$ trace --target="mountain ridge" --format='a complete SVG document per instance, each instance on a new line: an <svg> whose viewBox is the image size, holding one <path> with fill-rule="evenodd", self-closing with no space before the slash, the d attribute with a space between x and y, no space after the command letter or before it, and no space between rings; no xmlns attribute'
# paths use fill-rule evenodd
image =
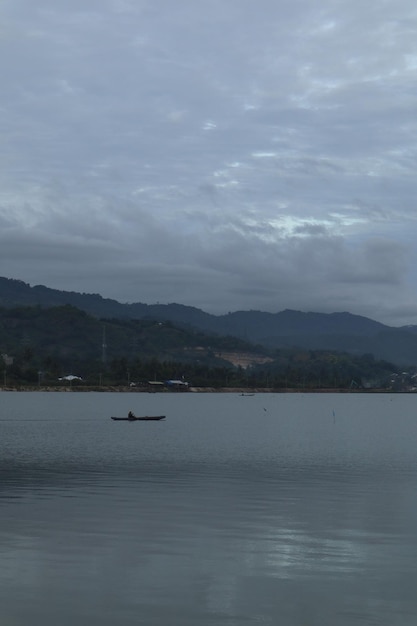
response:
<svg viewBox="0 0 417 626"><path fill-rule="evenodd" d="M417 365L417 326L392 327L366 317L345 312L329 313L305 312L288 309L275 313L254 310L230 312L222 315L209 314L195 307L176 303L151 305L138 302L124 304L112 299L103 298L100 294L90 294L55 290L42 285L31 286L20 280L0 277L0 306L7 308L22 306L37 306L45 308L69 304L101 319L127 319L169 321L185 328L192 328L218 335L233 336L251 343L274 349L283 348L329 349L357 354L371 353L377 358L385 359L401 365Z"/></svg>

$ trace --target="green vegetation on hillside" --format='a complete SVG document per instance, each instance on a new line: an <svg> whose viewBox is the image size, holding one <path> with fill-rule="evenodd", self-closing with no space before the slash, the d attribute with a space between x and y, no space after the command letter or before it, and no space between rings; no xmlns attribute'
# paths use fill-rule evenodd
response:
<svg viewBox="0 0 417 626"><path fill-rule="evenodd" d="M0 307L11 309L18 307L41 307L45 311L53 307L72 306L99 320L135 320L159 322L171 322L175 327L219 337L229 335L254 344L259 344L265 351L290 349L349 353L356 356L368 353L379 359L387 360L400 368L417 366L417 326L393 328L373 320L346 312L330 313L305 312L289 310L273 313L268 313L256 310L231 312L224 315L212 315L194 307L175 303L150 305L139 302L125 304L94 294L61 291L40 285L32 287L22 281L0 277Z"/></svg>
<svg viewBox="0 0 417 626"><path fill-rule="evenodd" d="M145 384L149 381L162 381L175 378L187 381L194 386L223 387L262 387L307 389L334 388L359 388L366 386L385 388L392 386L393 375L398 373L391 363L376 360L370 355L354 356L338 352L291 349L268 350L231 336L220 336L177 327L171 321L118 319L100 320L70 305L45 309L38 306L0 309L0 352L3 356L3 381L10 385L58 384L58 379L69 374L81 376L84 386ZM230 355L268 356L268 362L245 368L234 366L226 357Z"/></svg>

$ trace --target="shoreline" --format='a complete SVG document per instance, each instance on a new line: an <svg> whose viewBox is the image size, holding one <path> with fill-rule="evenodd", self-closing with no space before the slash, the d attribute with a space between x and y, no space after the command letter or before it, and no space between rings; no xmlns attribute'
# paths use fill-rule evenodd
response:
<svg viewBox="0 0 417 626"><path fill-rule="evenodd" d="M86 386L76 385L54 386L44 386L34 385L32 386L0 386L0 392L32 392L87 393L94 392L105 393L154 394L160 394L173 393L178 394L201 393L236 393L246 397L258 394L266 394L271 393L275 394L290 393L343 393L360 394L379 393L383 394L406 393L415 394L416 390L409 390L395 391L391 389L380 389L376 388L366 389L322 388L315 388L311 389L303 388L234 388L224 387L220 388L208 387L190 387L185 391L167 389L155 391L155 390L125 387L107 386Z"/></svg>

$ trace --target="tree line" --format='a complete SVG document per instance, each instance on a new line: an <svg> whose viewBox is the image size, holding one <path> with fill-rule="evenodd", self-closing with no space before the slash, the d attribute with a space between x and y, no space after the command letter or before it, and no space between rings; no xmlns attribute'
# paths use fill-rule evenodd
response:
<svg viewBox="0 0 417 626"><path fill-rule="evenodd" d="M398 382L399 368L391 363L375 359L371 354L355 355L339 352L293 348L268 350L232 336L222 336L204 333L190 327L179 327L168 321L164 322L152 319L138 320L100 320L70 305L46 309L35 307L24 307L12 309L0 309L0 353L3 357L3 381L1 381L1 358L0 363L0 382L3 386L44 385L53 386L59 384L59 379L70 374L78 376L83 380L73 383L91 387L99 385L124 386L134 383L140 386L152 381L164 381L170 379L184 380L197 387L241 387L313 389L328 388L360 388L366 386L389 388L396 373ZM221 355L227 352L261 354L268 357L268 362L246 368L234 366Z"/></svg>
<svg viewBox="0 0 417 626"><path fill-rule="evenodd" d="M387 362L375 360L370 354L355 358L349 355L314 351L296 352L286 351L277 355L270 363L246 368L235 367L230 364L212 365L197 362L119 357L112 359L107 363L97 360L74 359L71 366L48 354L40 360L35 358L31 351L26 349L21 356L10 365L4 364L3 377L4 386L58 386L64 384L60 379L68 375L78 376L71 384L85 387L108 386L146 386L155 381L162 382L172 379L181 380L195 387L230 388L271 388L282 389L286 388L312 390L319 389L358 389L366 387L382 388L390 388L398 375L395 367Z"/></svg>

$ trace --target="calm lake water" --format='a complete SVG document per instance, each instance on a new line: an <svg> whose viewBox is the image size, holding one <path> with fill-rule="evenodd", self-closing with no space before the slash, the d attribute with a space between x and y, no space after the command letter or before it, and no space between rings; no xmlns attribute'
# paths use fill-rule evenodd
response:
<svg viewBox="0 0 417 626"><path fill-rule="evenodd" d="M417 395L320 394L260 394L244 397L234 394L0 393L0 626L133 626L223 626L352 626L359 625L416 626L417 613ZM112 422L110 415L126 415L129 408L138 414L166 414L165 422Z"/></svg>

